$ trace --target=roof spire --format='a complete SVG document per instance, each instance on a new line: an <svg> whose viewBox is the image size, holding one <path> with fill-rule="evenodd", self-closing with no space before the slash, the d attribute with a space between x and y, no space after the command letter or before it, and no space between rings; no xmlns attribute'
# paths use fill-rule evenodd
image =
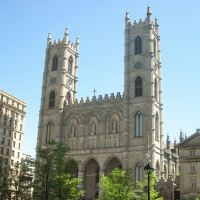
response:
<svg viewBox="0 0 200 200"><path fill-rule="evenodd" d="M78 54L79 51L79 36L77 36L76 41L76 50Z"/></svg>

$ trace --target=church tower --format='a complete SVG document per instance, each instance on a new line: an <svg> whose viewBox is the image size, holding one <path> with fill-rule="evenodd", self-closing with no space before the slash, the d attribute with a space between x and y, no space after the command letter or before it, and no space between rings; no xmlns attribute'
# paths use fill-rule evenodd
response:
<svg viewBox="0 0 200 200"><path fill-rule="evenodd" d="M125 46L124 69L124 112L126 115L125 131L129 132L129 146L139 149L138 145L144 145L149 143L149 159L154 167L160 167L159 171L164 171L162 170L164 156L163 139L163 130L162 126L163 122L162 117L162 84L161 70L160 47L160 41L158 20L156 18L153 24L150 7L148 5L147 12L147 18L143 21L140 19L139 23L135 20L133 24L132 24L129 17L129 13L126 13L125 22ZM134 133L134 137L131 137L132 133Z"/></svg>
<svg viewBox="0 0 200 200"><path fill-rule="evenodd" d="M51 37L51 33L48 34L46 52L45 63L44 68L43 79L40 111L39 116L38 139L38 145L44 144L50 139L59 140L60 134L61 115L65 102L69 104L70 102L74 102L76 98L78 75L77 77L78 69L79 45L79 40L78 36L74 45L68 38L68 28L66 28L63 39L56 41L52 42Z"/></svg>

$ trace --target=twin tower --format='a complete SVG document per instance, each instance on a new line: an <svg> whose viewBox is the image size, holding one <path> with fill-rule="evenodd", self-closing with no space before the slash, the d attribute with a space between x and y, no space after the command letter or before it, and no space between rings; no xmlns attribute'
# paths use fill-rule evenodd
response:
<svg viewBox="0 0 200 200"><path fill-rule="evenodd" d="M50 32L47 39L46 55L43 78L41 104L39 118L38 136L37 145L44 146L51 139L69 144L71 151L68 157L72 160L79 161L77 165L77 176L81 178L80 188L87 190L84 197L93 199L98 195L99 189L97 184L101 175L110 173L116 166L125 169L129 168L133 170L134 181L143 180L143 169L149 160L160 177L161 172L170 173L176 170L175 164L168 165L169 161L166 158L163 144L162 95L161 60L160 59L160 41L158 19L153 24L150 7L148 7L146 20L142 21L131 23L128 12L126 13L125 22L125 32L124 79L124 93L120 94L102 97L101 95L97 98L94 96L92 100L76 100L78 76L79 38L76 39L75 45L69 40L68 29L65 30L64 39L52 42Z"/></svg>

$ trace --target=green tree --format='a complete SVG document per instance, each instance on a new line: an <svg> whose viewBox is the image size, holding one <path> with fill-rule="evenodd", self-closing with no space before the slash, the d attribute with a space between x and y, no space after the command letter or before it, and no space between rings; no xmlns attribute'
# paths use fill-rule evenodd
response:
<svg viewBox="0 0 200 200"><path fill-rule="evenodd" d="M3 177L0 182L0 193L4 196L12 196L12 199L18 200L19 199L27 199L28 196L30 196L32 185L32 176L30 172L27 161L26 163L14 163L16 164L12 167L8 166L9 167L5 167L5 165L1 165L0 170L0 172Z"/></svg>
<svg viewBox="0 0 200 200"><path fill-rule="evenodd" d="M147 200L148 198L148 190L147 192L148 183L148 179L146 174L146 177L144 181L145 182L137 182L137 186L135 190L137 190L137 192L135 192L135 198L138 200ZM158 197L159 193L159 192L155 190L155 186L157 181L157 177L156 179L153 172L150 176L150 199L153 200L163 200L163 197ZM145 193L145 188L147 189L146 192Z"/></svg>
<svg viewBox="0 0 200 200"><path fill-rule="evenodd" d="M10 193L8 184L7 180L8 176L8 172L9 168L8 167L6 163L5 165L5 159L1 158L0 163L0 193L2 198L6 196L10 196Z"/></svg>
<svg viewBox="0 0 200 200"><path fill-rule="evenodd" d="M36 170L35 191L35 197L42 198L46 200L56 200L54 199L62 200L69 199L74 200L72 199L77 199L79 195L83 193L83 191L78 191L77 189L79 181L78 178L71 178L70 174L66 172L70 171L70 168L74 168L74 166L69 164L67 160L67 153L69 153L69 149L68 145L60 142L55 142L54 140L50 140L45 147L38 147L36 151L37 153L37 159L35 165ZM67 195L72 197L68 198L67 199Z"/></svg>
<svg viewBox="0 0 200 200"><path fill-rule="evenodd" d="M132 184L131 175L129 172L118 168L115 168L108 176L102 175L101 179L99 184L102 189L103 196L102 197L103 200L132 200L135 195L133 191L134 189L134 185Z"/></svg>

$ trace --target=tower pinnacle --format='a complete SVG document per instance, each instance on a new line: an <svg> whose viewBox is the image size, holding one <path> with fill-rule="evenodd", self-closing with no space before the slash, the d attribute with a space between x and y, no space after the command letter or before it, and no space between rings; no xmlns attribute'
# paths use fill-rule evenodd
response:
<svg viewBox="0 0 200 200"><path fill-rule="evenodd" d="M147 19L149 24L153 23L152 22L151 17L151 10L149 5L148 4L147 11Z"/></svg>
<svg viewBox="0 0 200 200"><path fill-rule="evenodd" d="M51 31L49 31L47 39L47 46L48 48L50 41L51 43Z"/></svg>
<svg viewBox="0 0 200 200"><path fill-rule="evenodd" d="M125 27L127 27L128 23L129 25L130 20L128 11L126 11L125 23Z"/></svg>
<svg viewBox="0 0 200 200"><path fill-rule="evenodd" d="M65 31L64 38L64 43L67 44L68 42L68 34L69 36L68 32L68 28L67 26Z"/></svg>

